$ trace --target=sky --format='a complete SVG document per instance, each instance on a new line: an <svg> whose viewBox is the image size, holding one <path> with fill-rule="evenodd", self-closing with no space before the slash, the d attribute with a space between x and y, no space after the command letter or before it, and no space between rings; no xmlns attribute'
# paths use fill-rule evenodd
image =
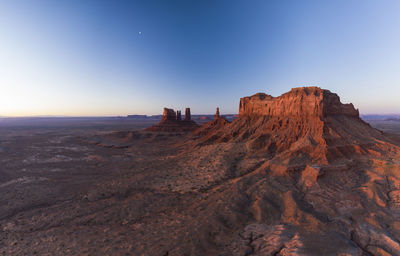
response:
<svg viewBox="0 0 400 256"><path fill-rule="evenodd" d="M214 113L217 106L226 114L238 112L239 98L261 92L277 96L299 86L318 86L336 92L345 104L351 102L364 114L400 114L400 1L352 0L323 1L255 0L143 0L139 1L65 0L1 0L0 5L0 116L33 116L37 115L80 116L108 116L134 114L161 114L163 106L183 110L189 106L194 114Z"/></svg>

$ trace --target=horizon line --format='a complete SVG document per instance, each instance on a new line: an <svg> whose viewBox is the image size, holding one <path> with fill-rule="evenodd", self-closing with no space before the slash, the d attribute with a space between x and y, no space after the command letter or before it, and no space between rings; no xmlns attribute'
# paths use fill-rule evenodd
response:
<svg viewBox="0 0 400 256"><path fill-rule="evenodd" d="M124 117L126 118L131 115L145 116L149 117L156 116L161 116L164 114L160 113L162 114L136 114L114 115L26 115L16 116L0 115L0 118L105 118L120 117ZM400 116L400 112L396 113L360 113L360 116L372 116L370 115L379 116ZM194 113L190 114L193 116L204 115L215 115L215 113L206 114L204 113L198 114ZM238 115L238 113L229 113L227 114L220 114L223 115Z"/></svg>

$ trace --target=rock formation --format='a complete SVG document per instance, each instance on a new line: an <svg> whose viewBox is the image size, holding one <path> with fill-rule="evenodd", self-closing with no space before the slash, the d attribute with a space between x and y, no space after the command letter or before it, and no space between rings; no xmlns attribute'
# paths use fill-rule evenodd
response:
<svg viewBox="0 0 400 256"><path fill-rule="evenodd" d="M217 136L212 132L214 131L218 131L223 133L223 129L226 125L230 123L230 122L225 119L224 117L220 116L219 107L217 107L216 110L215 117L214 115L214 120L210 121L205 124L200 128L193 133L194 136L198 136L202 137L203 136L207 137L207 135L211 133L213 137Z"/></svg>
<svg viewBox="0 0 400 256"><path fill-rule="evenodd" d="M190 112L190 108L186 108L185 114L185 118L186 119L182 120L181 115L181 111L179 110L175 112L173 109L164 108L163 117L160 123L145 129L148 131L174 132L185 132L192 131L198 128L200 126L191 120Z"/></svg>
<svg viewBox="0 0 400 256"><path fill-rule="evenodd" d="M190 108L186 108L185 111L185 119L183 120L187 121L191 121L191 113Z"/></svg>
<svg viewBox="0 0 400 256"><path fill-rule="evenodd" d="M258 93L252 96L241 98L239 108L239 118L230 124L226 123L206 132L207 136L198 138L200 144L224 141L245 142L253 150L266 153L270 157L279 154L289 154L294 158L310 157L324 163L341 157L352 158L354 153L369 152L369 148L376 139L381 139L381 133L372 128L359 117L359 113L352 104L342 104L339 97L330 91L315 87L302 87L293 89L289 92L277 97L273 97L263 93ZM195 134L205 134L201 129ZM205 125L205 130L211 127Z"/></svg>
<svg viewBox="0 0 400 256"><path fill-rule="evenodd" d="M162 121L172 121L176 120L176 114L174 110L172 109L164 108L163 114Z"/></svg>
<svg viewBox="0 0 400 256"><path fill-rule="evenodd" d="M278 97L260 93L240 99L239 118L231 123L219 122L220 118L206 124L194 132L187 144L190 157L185 160L188 170L196 169L196 163L211 163L195 171L196 176L204 170L203 176L191 184L205 184L201 191L208 191L208 204L201 205L206 209L198 217L214 222L208 231L226 228L226 232L216 236L214 240L230 239L235 231L238 239L225 249L226 255L400 255L400 161L400 147L391 139L362 120L352 104L342 104L338 96L330 91L315 87L306 87L294 89ZM193 163L188 159L197 159Z"/></svg>
<svg viewBox="0 0 400 256"><path fill-rule="evenodd" d="M219 118L220 118L220 116L219 107L216 108L216 113L214 119L215 120Z"/></svg>
<svg viewBox="0 0 400 256"><path fill-rule="evenodd" d="M247 116L252 115L278 117L286 116L287 117L304 117L313 116L321 118L334 115L341 115L353 117L359 117L359 111L354 108L353 104L342 104L338 95L317 87L304 87L300 88L295 88L279 97L273 97L264 93L258 93L249 97L240 98L239 116Z"/></svg>

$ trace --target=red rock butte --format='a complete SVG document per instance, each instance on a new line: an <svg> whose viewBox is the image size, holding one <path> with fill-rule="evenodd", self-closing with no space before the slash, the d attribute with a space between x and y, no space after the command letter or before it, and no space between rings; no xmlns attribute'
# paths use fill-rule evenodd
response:
<svg viewBox="0 0 400 256"><path fill-rule="evenodd" d="M249 115L272 116L276 116L280 117L285 116L310 116L325 117L331 115L343 115L355 117L359 117L359 111L354 108L353 104L342 104L338 95L327 90L316 87L301 87L297 88L294 88L290 91L278 97L273 97L270 95L263 93L258 93L249 97L244 97L240 99L239 116Z"/></svg>
<svg viewBox="0 0 400 256"><path fill-rule="evenodd" d="M388 141L381 132L373 128L359 117L359 111L351 104L342 104L338 95L318 87L300 87L292 90L278 97L273 97L264 93L258 93L252 96L241 98L239 108L239 118L232 122L209 122L194 133L194 139L199 146L223 142L245 143L247 147L270 158L279 156L283 159L291 159L293 163L298 159L309 158L312 162L325 163L344 158L351 159L357 155L374 154L382 154L386 145L384 141Z"/></svg>
<svg viewBox="0 0 400 256"><path fill-rule="evenodd" d="M164 108L163 115L161 122L148 128L146 128L147 131L166 132L183 132L192 131L198 128L199 126L197 123L192 120L191 119L190 108L186 108L185 112L185 116L184 120L182 120L181 115L181 110L176 112L172 109L166 108Z"/></svg>

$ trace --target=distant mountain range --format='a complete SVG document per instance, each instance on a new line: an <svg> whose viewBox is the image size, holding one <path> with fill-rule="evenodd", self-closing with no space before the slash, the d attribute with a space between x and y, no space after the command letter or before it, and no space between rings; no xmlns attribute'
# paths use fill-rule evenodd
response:
<svg viewBox="0 0 400 256"><path fill-rule="evenodd" d="M400 120L400 114L396 114L380 115L371 115L367 114L365 115L361 115L360 117L365 120L380 120L385 121Z"/></svg>

